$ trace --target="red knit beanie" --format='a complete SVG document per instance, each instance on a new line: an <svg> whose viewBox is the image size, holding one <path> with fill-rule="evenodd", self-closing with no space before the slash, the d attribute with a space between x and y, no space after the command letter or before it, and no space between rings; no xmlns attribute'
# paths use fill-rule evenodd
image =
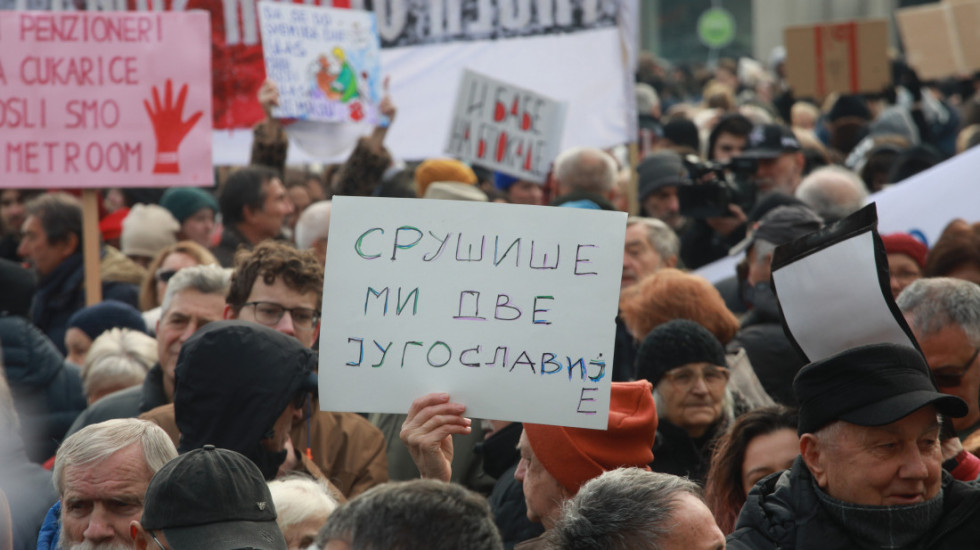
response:
<svg viewBox="0 0 980 550"><path fill-rule="evenodd" d="M920 269L925 269L926 258L928 251L928 247L924 244L910 235L905 233L895 233L881 236L886 252L904 254L910 257L919 265Z"/></svg>
<svg viewBox="0 0 980 550"><path fill-rule="evenodd" d="M652 385L646 380L611 384L610 409L607 430L599 430L524 423L524 431L534 454L544 467L573 496L582 484L606 471L622 467L636 467L648 469L654 458L652 450L658 422L655 404L652 395Z"/></svg>

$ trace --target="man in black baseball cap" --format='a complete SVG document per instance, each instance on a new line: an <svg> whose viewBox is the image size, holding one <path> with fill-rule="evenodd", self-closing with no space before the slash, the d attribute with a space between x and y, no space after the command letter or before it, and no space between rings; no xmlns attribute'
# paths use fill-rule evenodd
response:
<svg viewBox="0 0 980 550"><path fill-rule="evenodd" d="M270 492L261 472L250 460L237 452L206 445L171 460L152 477L146 492L141 520L131 522L130 533L136 550L229 550L244 549L267 550L287 550L286 540L276 522L277 514Z"/></svg>
<svg viewBox="0 0 980 550"><path fill-rule="evenodd" d="M757 169L753 177L760 196L770 192L776 192L793 195L802 178L805 162L800 143L790 128L779 124L756 125L749 135L746 146L739 158L754 159L757 163Z"/></svg>
<svg viewBox="0 0 980 550"><path fill-rule="evenodd" d="M751 492L727 548L962 548L975 545L980 535L980 487L954 480L943 468L943 449L940 444L941 415L961 418L968 410L962 399L938 392L923 356L910 346L885 343L853 348L807 365L798 373L793 386L800 405L798 429L801 453L790 470L764 478Z"/></svg>

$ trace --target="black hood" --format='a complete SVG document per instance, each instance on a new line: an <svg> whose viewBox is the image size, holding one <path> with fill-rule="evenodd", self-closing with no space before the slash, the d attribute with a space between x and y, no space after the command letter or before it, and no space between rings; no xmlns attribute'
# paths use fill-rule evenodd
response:
<svg viewBox="0 0 980 550"><path fill-rule="evenodd" d="M260 465L269 458L263 456L260 441L273 426L288 404L301 390L315 390L316 354L291 337L255 323L236 321L221 321L211 323L194 333L182 346L177 363L174 401L175 417L181 436L178 451L182 453L210 444L244 454Z"/></svg>

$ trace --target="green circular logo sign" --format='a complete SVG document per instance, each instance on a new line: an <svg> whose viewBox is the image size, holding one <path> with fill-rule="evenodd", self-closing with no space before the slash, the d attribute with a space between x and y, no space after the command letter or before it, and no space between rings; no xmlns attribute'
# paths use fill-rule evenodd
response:
<svg viewBox="0 0 980 550"><path fill-rule="evenodd" d="M701 14L697 23L697 30L700 41L705 45L711 48L721 48L731 44L735 36L735 20L731 13L722 8L710 8Z"/></svg>

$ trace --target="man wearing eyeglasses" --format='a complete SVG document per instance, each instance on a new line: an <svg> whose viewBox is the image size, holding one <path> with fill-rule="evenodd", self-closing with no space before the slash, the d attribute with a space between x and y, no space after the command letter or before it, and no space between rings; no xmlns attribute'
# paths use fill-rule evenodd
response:
<svg viewBox="0 0 980 550"><path fill-rule="evenodd" d="M250 251L238 251L224 313L225 318L256 322L298 339L305 347L312 347L319 333L320 306L323 282L323 269L312 254L305 254L284 243L273 241L265 241Z"/></svg>
<svg viewBox="0 0 980 550"><path fill-rule="evenodd" d="M968 450L980 444L968 445L965 440L980 428L980 370L977 361L980 349L980 286L967 281L949 278L929 278L916 281L904 289L897 299L897 304L905 316L922 350L940 392L959 397L965 401L968 407L968 415L951 421L954 428Z"/></svg>

